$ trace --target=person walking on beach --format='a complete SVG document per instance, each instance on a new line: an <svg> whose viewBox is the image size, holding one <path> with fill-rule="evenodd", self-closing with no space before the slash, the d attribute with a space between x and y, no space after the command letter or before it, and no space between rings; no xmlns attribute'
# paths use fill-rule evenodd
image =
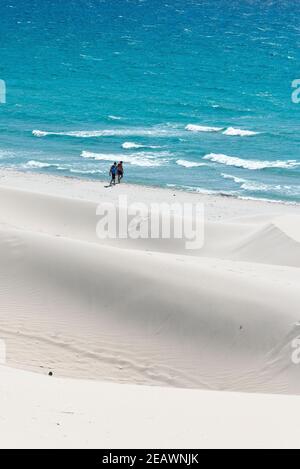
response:
<svg viewBox="0 0 300 469"><path fill-rule="evenodd" d="M118 183L120 183L122 178L123 178L124 172L123 166L123 162L121 161L120 161L117 166Z"/></svg>
<svg viewBox="0 0 300 469"><path fill-rule="evenodd" d="M109 174L111 177L110 185L115 185L116 183L117 164L115 161L114 164L111 166Z"/></svg>

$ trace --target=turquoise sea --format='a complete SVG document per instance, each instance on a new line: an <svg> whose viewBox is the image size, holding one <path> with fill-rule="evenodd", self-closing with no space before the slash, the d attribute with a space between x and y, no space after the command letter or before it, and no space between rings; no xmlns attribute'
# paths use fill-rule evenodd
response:
<svg viewBox="0 0 300 469"><path fill-rule="evenodd" d="M234 196L300 202L300 104L292 102L292 82L300 77L300 3L288 0L0 0L0 79L6 82L6 104L0 104L0 167L62 175L105 180L112 161L121 160L125 161L125 181L142 184L175 187L191 191L223 193Z"/></svg>

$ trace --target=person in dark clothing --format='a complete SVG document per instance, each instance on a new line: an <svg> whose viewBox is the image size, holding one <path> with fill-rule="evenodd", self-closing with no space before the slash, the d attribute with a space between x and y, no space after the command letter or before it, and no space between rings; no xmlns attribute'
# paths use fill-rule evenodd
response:
<svg viewBox="0 0 300 469"><path fill-rule="evenodd" d="M118 183L120 183L122 178L123 178L124 174L123 163L124 162L120 161L117 166L117 173L118 179Z"/></svg>
<svg viewBox="0 0 300 469"><path fill-rule="evenodd" d="M110 185L115 185L116 183L117 166L117 164L115 161L114 164L111 166L109 174L111 177Z"/></svg>

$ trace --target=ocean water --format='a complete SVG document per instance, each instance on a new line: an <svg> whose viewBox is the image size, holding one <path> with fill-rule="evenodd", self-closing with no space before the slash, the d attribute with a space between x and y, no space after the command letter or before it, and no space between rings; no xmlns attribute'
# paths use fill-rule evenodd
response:
<svg viewBox="0 0 300 469"><path fill-rule="evenodd" d="M300 105L292 102L292 81L300 77L300 4L291 0L75 0L0 0L0 78L6 82L6 104L0 104L0 167L93 179L101 181L107 178L111 162L122 159L125 163L125 182L167 187L174 187L190 191L221 193L234 196L300 202Z"/></svg>

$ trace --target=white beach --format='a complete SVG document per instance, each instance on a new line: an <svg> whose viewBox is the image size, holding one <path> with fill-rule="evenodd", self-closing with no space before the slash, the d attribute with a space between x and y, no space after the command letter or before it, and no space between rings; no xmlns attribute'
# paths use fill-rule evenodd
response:
<svg viewBox="0 0 300 469"><path fill-rule="evenodd" d="M226 448L298 448L300 426L299 397L207 391L130 385L56 378L0 367L0 420L1 448L94 448L107 449L107 455L111 449L146 448L164 449L175 448L179 449Z"/></svg>
<svg viewBox="0 0 300 469"><path fill-rule="evenodd" d="M292 359L294 341L300 334L299 290L300 278L300 206L183 192L173 190L123 184L108 189L103 182L0 170L0 249L1 255L0 284L0 339L5 341L7 352L6 366L0 367L1 442L1 447L146 447L290 447L298 445L299 366ZM161 203L203 203L205 208L205 243L201 250L186 250L183 240L101 240L96 236L97 206L109 202L117 203L119 195L128 196L128 202Z"/></svg>

